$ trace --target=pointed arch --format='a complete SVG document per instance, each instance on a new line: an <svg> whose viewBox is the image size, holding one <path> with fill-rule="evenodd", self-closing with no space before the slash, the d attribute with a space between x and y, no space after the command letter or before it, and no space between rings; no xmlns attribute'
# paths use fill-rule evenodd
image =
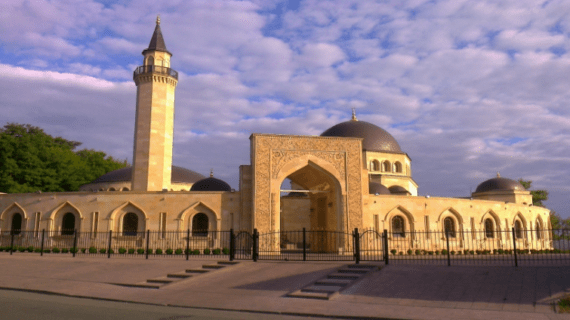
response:
<svg viewBox="0 0 570 320"><path fill-rule="evenodd" d="M529 229L528 228L528 223L526 219L521 213L522 212L517 212L513 218L512 223L513 227L516 220L519 219L522 223L523 230Z"/></svg>
<svg viewBox="0 0 570 320"><path fill-rule="evenodd" d="M339 187L342 194L346 194L346 185L342 182L344 181L339 172L332 163L310 154L297 157L291 160L280 168L280 170L276 173L276 177L279 182L276 187L279 188L282 182L292 174L304 168L304 167L309 166L321 172L332 179L335 184Z"/></svg>
<svg viewBox="0 0 570 320"><path fill-rule="evenodd" d="M392 209L385 215L384 220L385 225L389 231L392 236L397 235L399 230L394 229L397 223L398 217L403 219L403 229L401 233L405 236L415 231L415 226L414 228L415 221L414 217L411 212L400 205L398 205ZM396 221L393 219L397 219Z"/></svg>
<svg viewBox="0 0 570 320"><path fill-rule="evenodd" d="M20 205L16 202L14 202L4 210L0 215L0 221L2 221L7 218L7 214L16 207L23 215L24 220L27 220L28 218L26 210Z"/></svg>
<svg viewBox="0 0 570 320"><path fill-rule="evenodd" d="M209 206L200 201L198 201L185 209L180 213L177 219L179 222L179 231L184 230L185 225L191 230L195 229L192 224L195 216L199 214L205 214L208 219L208 230L213 231L218 230L218 222L221 222L221 218L220 214Z"/></svg>
<svg viewBox="0 0 570 320"><path fill-rule="evenodd" d="M461 215L457 210L452 207L448 207L440 213L440 214L437 221L439 222L443 221L443 217L444 219L446 214L447 215L451 214L457 220L460 225L463 225L464 223L463 219Z"/></svg>
<svg viewBox="0 0 570 320"><path fill-rule="evenodd" d="M221 219L216 211L201 201L196 202L185 209L180 213L177 219L180 220L184 221L189 214L190 213L194 210L200 209L199 206L202 206L206 211L210 211L214 214L216 219Z"/></svg>
<svg viewBox="0 0 570 320"><path fill-rule="evenodd" d="M64 207L68 206L70 207L78 213L78 218L82 220L83 218L83 216L80 209L72 203L70 201L66 201L58 206L55 209L54 208L47 219L54 220L56 216Z"/></svg>
<svg viewBox="0 0 570 320"><path fill-rule="evenodd" d="M64 217L67 213L71 213L74 217L73 221L74 229L79 230L81 229L81 225L83 218L81 211L79 208L69 201L65 201L52 210L48 218L50 221L48 230L49 228L55 231L60 232L64 229L64 223L68 221L67 219L64 221Z"/></svg>
<svg viewBox="0 0 570 320"><path fill-rule="evenodd" d="M136 204L131 201L127 201L116 208L111 212L107 218L107 220L111 220L113 221L115 220L118 213L122 211L125 207L129 206L129 205L140 211L143 215L144 220L148 220L148 216L145 210L143 210L140 206Z"/></svg>
<svg viewBox="0 0 570 320"><path fill-rule="evenodd" d="M498 215L494 211L490 209L482 216L481 220L481 224L485 232L485 236L488 238L496 238L501 239L502 237L500 219ZM488 223L487 220L491 220L489 221L493 223Z"/></svg>
<svg viewBox="0 0 570 320"><path fill-rule="evenodd" d="M414 217L409 210L400 205L398 205L393 208L385 215L384 220L385 221L391 217L391 215L392 215L399 210L400 211L405 214L406 218L412 223L415 223Z"/></svg>
<svg viewBox="0 0 570 320"><path fill-rule="evenodd" d="M137 228L136 232L133 230L128 230L129 236L132 232L136 235L144 235L147 220L149 220L148 215L144 209L131 201L127 201L116 208L110 213L107 219L105 219L109 221L109 229L115 231L119 234L123 234L124 222L124 217L130 213L134 213L137 217Z"/></svg>

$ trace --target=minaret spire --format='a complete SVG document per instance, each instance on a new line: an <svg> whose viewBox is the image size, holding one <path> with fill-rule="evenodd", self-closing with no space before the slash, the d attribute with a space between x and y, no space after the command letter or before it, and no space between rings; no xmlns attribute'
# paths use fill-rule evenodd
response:
<svg viewBox="0 0 570 320"><path fill-rule="evenodd" d="M352 108L352 119L350 120L354 121L358 121L358 118L357 120L356 115L355 108Z"/></svg>
<svg viewBox="0 0 570 320"><path fill-rule="evenodd" d="M160 27L160 17L157 16L155 29L148 48L143 51L143 65L136 68L133 74L133 79L137 87L134 148L132 182L131 191L160 191L164 189L171 189L172 161L172 151L173 141L175 88L178 82L178 74L170 65L171 53L167 51Z"/></svg>

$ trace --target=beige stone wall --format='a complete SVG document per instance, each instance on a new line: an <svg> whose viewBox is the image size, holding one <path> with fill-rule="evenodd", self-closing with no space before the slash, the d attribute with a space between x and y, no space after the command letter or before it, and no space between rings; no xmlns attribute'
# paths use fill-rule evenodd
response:
<svg viewBox="0 0 570 320"><path fill-rule="evenodd" d="M94 212L98 212L98 231L107 232L111 230L119 233L122 229L121 222L122 216L128 212L133 212L139 215L139 230L158 230L160 213L166 213L166 231L187 230L190 225L192 216L199 212L207 213L210 221L211 230L230 230L232 218L240 215L240 192L100 192L96 193L84 192L63 192L61 193L21 194L6 194L0 196L0 230L10 229L11 223L11 215L16 212L20 212L25 218L24 230L34 230L37 224L35 220L36 212L40 214L39 230L43 229L56 231L61 230L61 218L67 211L76 214L76 228L84 232L92 232L94 225Z"/></svg>
<svg viewBox="0 0 570 320"><path fill-rule="evenodd" d="M81 186L79 191L91 192L102 191L131 191L132 183L129 181L120 181L118 182L108 182L96 183L88 184ZM191 187L192 187L193 183L181 183L175 182L177 183L171 183L169 191L190 191Z"/></svg>
<svg viewBox="0 0 570 320"><path fill-rule="evenodd" d="M369 195L364 197L364 208L363 227L382 231L386 229L390 234L392 230L391 220L396 214L404 219L406 232L413 231L444 231L443 221L446 217L450 217L455 221L457 237L452 240L452 245L468 246L474 244L485 245L485 241L495 241L493 248L506 247L512 244L511 233L498 233L494 239L486 239L483 233L469 233L473 230L485 231L484 221L488 218L492 219L495 230L499 231L512 230L517 219L521 221L523 228L527 230L524 235L524 239L517 240L517 248L548 248L552 246L550 237L547 233L543 239L536 239L536 233L529 230L536 229L538 220L542 221L543 228L549 228L549 209L520 204L495 201L462 199L456 198L421 197L386 195ZM417 235L407 233L408 245L412 247L431 243L428 239L422 239ZM433 244L438 242L433 240Z"/></svg>

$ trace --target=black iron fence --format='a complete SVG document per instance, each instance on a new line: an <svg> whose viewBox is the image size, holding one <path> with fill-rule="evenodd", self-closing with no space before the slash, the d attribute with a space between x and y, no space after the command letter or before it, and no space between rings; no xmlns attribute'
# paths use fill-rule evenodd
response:
<svg viewBox="0 0 570 320"><path fill-rule="evenodd" d="M58 253L80 255L116 256L147 258L152 257L190 258L214 256L220 258L248 260L327 261L382 261L386 263L412 263L462 265L491 264L506 265L534 265L558 263L570 264L570 229L547 230L455 231L451 232L437 231L390 232L371 229L361 230L355 229L352 233L318 230L282 231L259 234L256 229L252 233L247 231L170 231L90 232L77 232L73 230L57 231L21 231L17 230L0 232L0 251L13 252Z"/></svg>

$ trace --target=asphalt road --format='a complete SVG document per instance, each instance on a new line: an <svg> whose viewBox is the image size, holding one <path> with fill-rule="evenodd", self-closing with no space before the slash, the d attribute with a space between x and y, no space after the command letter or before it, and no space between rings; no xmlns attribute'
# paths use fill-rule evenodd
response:
<svg viewBox="0 0 570 320"><path fill-rule="evenodd" d="M71 319L92 320L136 319L141 320L175 320L230 319L245 319L291 320L316 319L316 318L272 314L187 308L140 304L70 297L58 295L9 290L0 290L0 318L4 320L26 320L30 319L53 320ZM325 319L321 317L317 319Z"/></svg>

